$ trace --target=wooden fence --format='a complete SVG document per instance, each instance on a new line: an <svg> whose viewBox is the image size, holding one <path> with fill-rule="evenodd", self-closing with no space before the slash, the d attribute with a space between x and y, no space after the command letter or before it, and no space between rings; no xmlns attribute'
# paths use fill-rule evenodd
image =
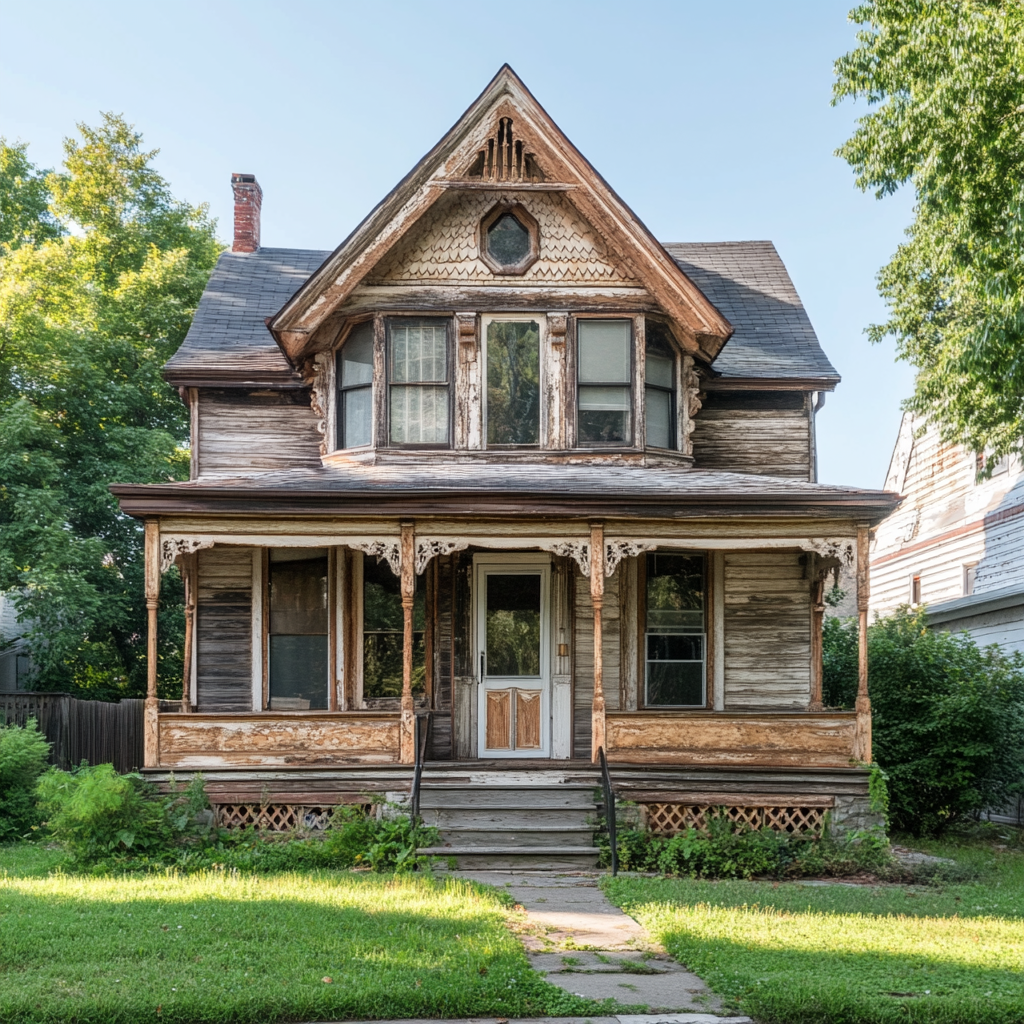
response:
<svg viewBox="0 0 1024 1024"><path fill-rule="evenodd" d="M59 693L20 692L16 693L0 693L0 723L24 725L30 717L36 719L40 731L51 745L50 762L65 770L78 765L84 760L91 764L112 763L118 772L133 771L143 765L144 749L144 699L124 699L117 703L81 700Z"/></svg>

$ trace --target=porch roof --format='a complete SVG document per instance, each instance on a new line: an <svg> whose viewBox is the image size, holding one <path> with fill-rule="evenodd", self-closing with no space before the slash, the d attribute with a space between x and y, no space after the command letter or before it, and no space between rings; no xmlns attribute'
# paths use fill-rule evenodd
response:
<svg viewBox="0 0 1024 1024"><path fill-rule="evenodd" d="M605 466L561 464L445 463L425 460L416 464L348 464L167 484L116 484L111 487L125 512L136 516L182 512L269 512L346 514L493 514L578 516L642 516L677 519L714 515L801 516L857 519L876 524L902 501L894 492L860 489L772 477L674 467Z"/></svg>

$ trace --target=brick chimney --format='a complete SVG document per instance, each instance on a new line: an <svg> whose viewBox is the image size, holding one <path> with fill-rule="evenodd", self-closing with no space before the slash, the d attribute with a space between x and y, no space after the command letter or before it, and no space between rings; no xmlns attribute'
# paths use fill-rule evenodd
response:
<svg viewBox="0 0 1024 1024"><path fill-rule="evenodd" d="M255 253L260 247L260 222L262 198L262 190L253 174L233 173L231 180L234 197L234 232L232 252Z"/></svg>

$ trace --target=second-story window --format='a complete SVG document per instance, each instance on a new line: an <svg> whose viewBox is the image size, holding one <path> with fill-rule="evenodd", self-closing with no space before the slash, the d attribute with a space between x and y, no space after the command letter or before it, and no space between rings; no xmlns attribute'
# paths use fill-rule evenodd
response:
<svg viewBox="0 0 1024 1024"><path fill-rule="evenodd" d="M577 335L577 364L578 394L577 439L579 444L588 446L627 445L632 443L632 321L624 319L608 320L578 320Z"/></svg>
<svg viewBox="0 0 1024 1024"><path fill-rule="evenodd" d="M389 321L387 358L388 370L389 443L404 446L445 446L449 445L450 427L448 324L446 320L435 318L428 319L398 318Z"/></svg>
<svg viewBox="0 0 1024 1024"><path fill-rule="evenodd" d="M348 448L369 445L372 441L373 403L373 347L374 331L372 321L358 325L353 329L338 355L337 361L338 401L338 448Z"/></svg>
<svg viewBox="0 0 1024 1024"><path fill-rule="evenodd" d="M647 322L645 357L645 446L672 449L676 448L675 357L664 327L657 323Z"/></svg>
<svg viewBox="0 0 1024 1024"><path fill-rule="evenodd" d="M505 446L537 446L540 442L540 338L539 325L535 320L521 321L490 321L486 328L486 434L488 447Z"/></svg>

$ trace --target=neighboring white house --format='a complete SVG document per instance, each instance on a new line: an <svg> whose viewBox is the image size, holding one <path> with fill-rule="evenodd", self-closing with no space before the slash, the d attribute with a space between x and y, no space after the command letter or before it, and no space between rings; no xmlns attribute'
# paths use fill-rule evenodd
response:
<svg viewBox="0 0 1024 1024"><path fill-rule="evenodd" d="M984 456L940 441L937 430L905 413L884 486L906 497L897 510L877 528L871 560L871 611L885 616L902 604L927 605L929 624L946 630L970 632L981 645L998 644L1005 649L1024 651L1024 468L1018 456L1005 457L986 468ZM990 477L981 471L991 468Z"/></svg>
<svg viewBox="0 0 1024 1024"><path fill-rule="evenodd" d="M13 641L12 646L4 646L0 651L0 694L28 690L31 672L31 661L20 636L22 628L17 619L16 610L10 596L0 593L0 645Z"/></svg>

